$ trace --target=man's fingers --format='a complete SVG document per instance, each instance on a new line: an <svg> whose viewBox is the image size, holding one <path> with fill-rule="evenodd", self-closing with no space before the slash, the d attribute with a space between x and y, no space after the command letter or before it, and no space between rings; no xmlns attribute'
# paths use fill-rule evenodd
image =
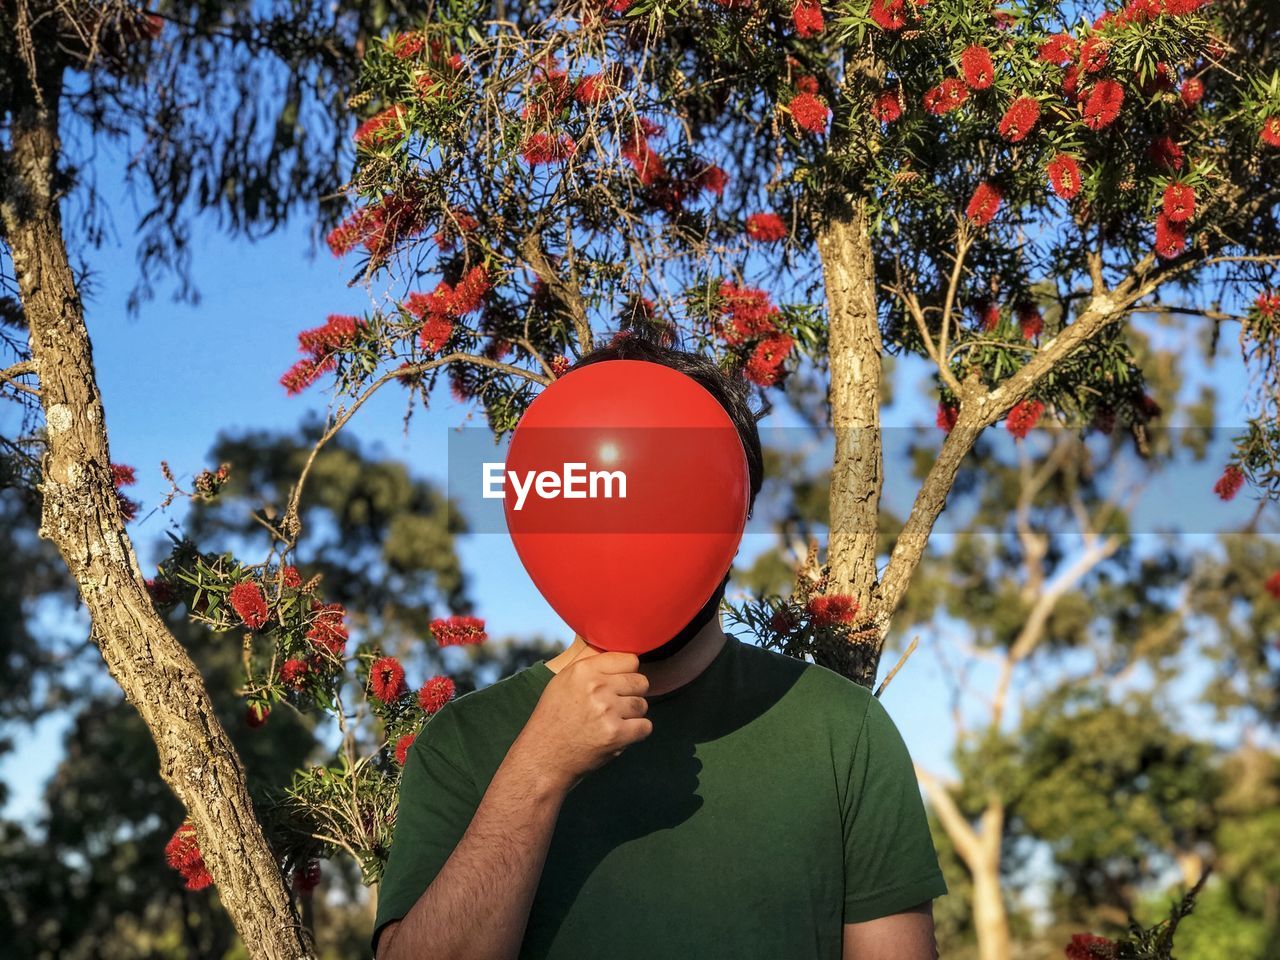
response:
<svg viewBox="0 0 1280 960"><path fill-rule="evenodd" d="M606 680L609 689L620 696L644 696L649 688L649 679L646 675L639 673L619 673L609 675Z"/></svg>
<svg viewBox="0 0 1280 960"><path fill-rule="evenodd" d="M623 697L620 707L620 717L624 719L628 719L645 716L648 708L648 703L643 697L635 696Z"/></svg>
<svg viewBox="0 0 1280 960"><path fill-rule="evenodd" d="M604 673L634 673L638 671L639 659L637 654L614 651L601 653L592 663L592 667Z"/></svg>

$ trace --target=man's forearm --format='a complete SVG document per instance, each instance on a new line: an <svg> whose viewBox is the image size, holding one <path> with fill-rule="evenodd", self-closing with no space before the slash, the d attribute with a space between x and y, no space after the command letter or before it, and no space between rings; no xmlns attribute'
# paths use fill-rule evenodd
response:
<svg viewBox="0 0 1280 960"><path fill-rule="evenodd" d="M514 960L518 953L559 811L568 787L529 766L514 744L486 791L467 830L433 882L402 921L387 927L379 941L378 960L414 960L429 955L440 960Z"/></svg>

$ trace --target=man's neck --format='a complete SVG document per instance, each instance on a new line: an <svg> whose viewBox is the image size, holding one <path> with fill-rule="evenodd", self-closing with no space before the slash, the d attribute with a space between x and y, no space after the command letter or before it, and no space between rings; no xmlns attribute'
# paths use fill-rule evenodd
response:
<svg viewBox="0 0 1280 960"><path fill-rule="evenodd" d="M677 689L693 680L702 673L721 650L727 640L720 623L719 616L715 616L678 652L665 659L639 664L638 672L646 676L650 682L647 696L657 696ZM577 656L588 644L581 636L577 636L566 649L545 663L556 674Z"/></svg>

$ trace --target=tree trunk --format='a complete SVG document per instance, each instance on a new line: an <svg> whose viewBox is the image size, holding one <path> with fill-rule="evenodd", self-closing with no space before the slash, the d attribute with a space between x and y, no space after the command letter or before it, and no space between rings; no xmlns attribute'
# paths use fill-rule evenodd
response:
<svg viewBox="0 0 1280 960"><path fill-rule="evenodd" d="M878 320L873 251L863 202L834 201L816 225L818 251L822 261L829 318L830 419L836 442L829 495L828 593L849 594L859 602L859 625L871 623L878 600L876 557L883 474L880 423L882 344ZM869 688L874 683L882 647L878 630L856 629L847 651L830 652L818 660Z"/></svg>
<svg viewBox="0 0 1280 960"><path fill-rule="evenodd" d="M200 848L222 902L250 954L254 958L302 958L314 955L308 936L300 924L281 871L255 815L242 764L218 719L196 666L156 612L125 528L114 486L103 411L81 303L68 260L54 185L60 145L57 131L61 70L45 64L40 82L42 103L28 87L12 112L11 150L0 165L0 212L16 270L46 422L47 449L42 462L42 536L55 542L91 615L91 633L112 675L145 722L158 749L162 777L185 805L196 828Z"/></svg>
<svg viewBox="0 0 1280 960"><path fill-rule="evenodd" d="M973 918L980 960L1010 960L1011 950L1008 923L1000 882L998 860L992 861L988 860L971 867L973 887Z"/></svg>

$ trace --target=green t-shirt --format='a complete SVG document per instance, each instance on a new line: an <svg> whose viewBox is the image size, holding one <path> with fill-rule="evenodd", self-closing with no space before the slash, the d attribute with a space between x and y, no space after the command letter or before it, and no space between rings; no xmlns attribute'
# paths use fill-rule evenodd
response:
<svg viewBox="0 0 1280 960"><path fill-rule="evenodd" d="M843 925L899 912L946 893L909 754L885 708L866 690L836 672L730 638L705 670L681 688L648 698L653 732L583 778L563 801L531 911L519 958L562 960L653 958L840 960ZM436 876L461 838L499 765L554 673L543 661L450 703L432 718L412 746L404 767L394 839L379 896L373 944L385 923L404 917Z"/></svg>

